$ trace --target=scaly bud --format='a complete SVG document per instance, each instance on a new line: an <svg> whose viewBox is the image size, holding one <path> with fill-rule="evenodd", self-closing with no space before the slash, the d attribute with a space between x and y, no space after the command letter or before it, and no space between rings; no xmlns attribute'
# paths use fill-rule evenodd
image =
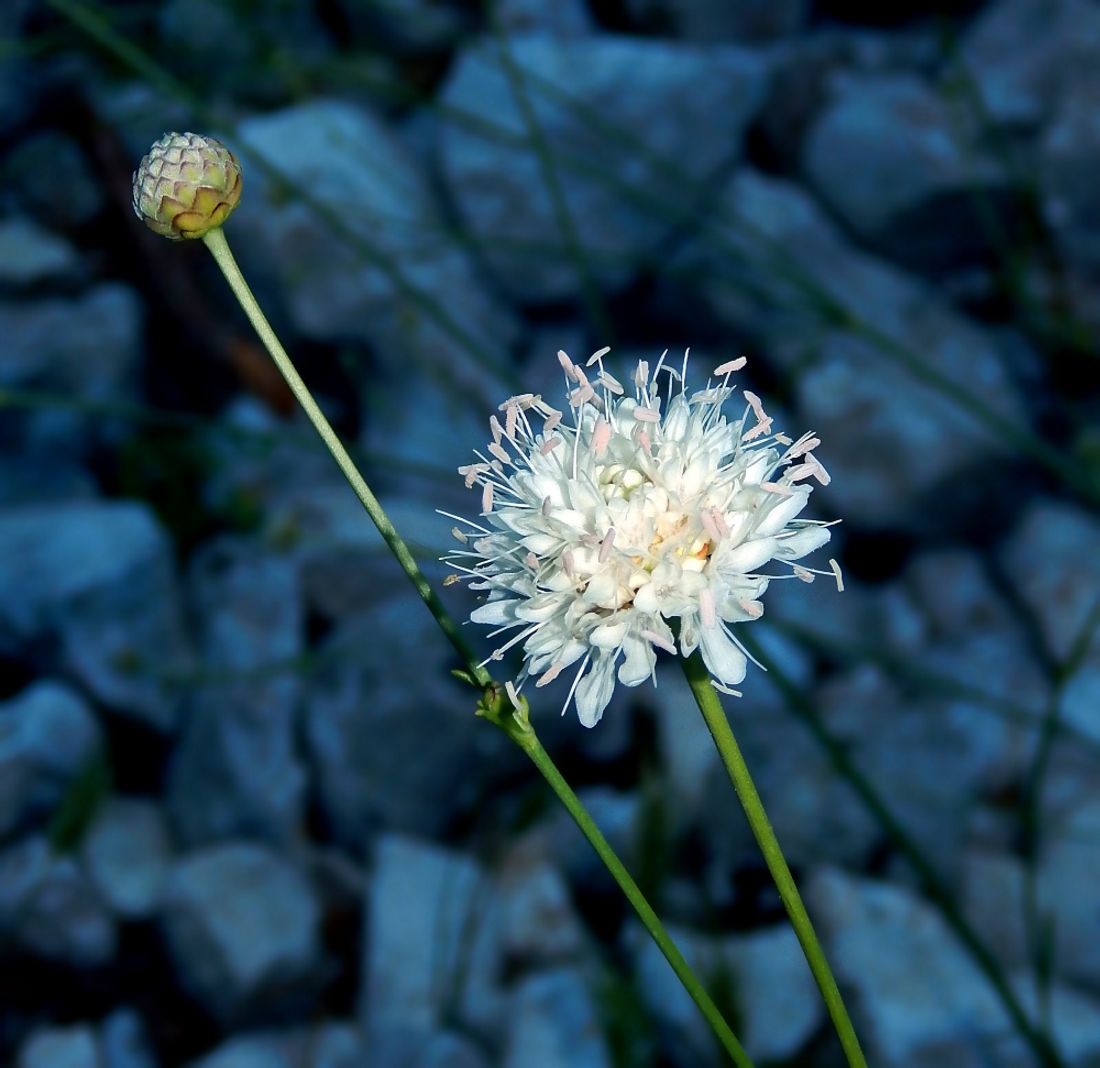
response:
<svg viewBox="0 0 1100 1068"><path fill-rule="evenodd" d="M136 214L154 231L173 240L200 238L211 230L221 226L237 205L242 190L242 175L239 163L226 146L216 139L191 133L168 133L154 144L133 176L133 205Z"/></svg>

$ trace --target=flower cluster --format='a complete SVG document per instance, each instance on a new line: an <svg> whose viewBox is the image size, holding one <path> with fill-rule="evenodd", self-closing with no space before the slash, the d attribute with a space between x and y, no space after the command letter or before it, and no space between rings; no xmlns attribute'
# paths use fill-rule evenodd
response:
<svg viewBox="0 0 1100 1068"><path fill-rule="evenodd" d="M657 649L676 652L689 656L698 647L717 686L726 692L745 677L748 659L730 626L761 617L761 597L774 576L760 572L771 560L791 566L787 576L812 581L815 572L792 563L830 540L825 523L797 518L808 502L810 477L825 485L830 478L812 452L820 441L809 433L796 441L774 432L758 396L746 390L740 418L728 421L722 407L737 394L728 379L746 363L743 358L719 366L705 389L690 395L686 389L687 354L681 374L660 360L652 374L643 360L633 375L634 397L603 368L604 348L580 367L563 352L557 354L567 378L569 418L531 393L510 398L490 420L493 440L478 462L459 468L468 486L481 485L481 522L463 521L453 534L464 547L446 558L488 597L470 618L496 628L491 636L516 630L489 658L496 661L521 641L526 659L518 684L535 675L539 687L579 662L566 705L574 698L581 723L593 727L610 701L616 680L633 687L654 676ZM839 584L840 569L829 561Z"/></svg>

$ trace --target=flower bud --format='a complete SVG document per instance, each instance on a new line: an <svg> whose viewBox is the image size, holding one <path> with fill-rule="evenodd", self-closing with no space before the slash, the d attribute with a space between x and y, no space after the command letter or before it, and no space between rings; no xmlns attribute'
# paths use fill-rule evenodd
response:
<svg viewBox="0 0 1100 1068"><path fill-rule="evenodd" d="M154 144L133 176L133 205L136 214L154 231L173 240L200 238L211 230L221 226L238 203L242 187L242 175L239 163L226 146L216 139L191 133L168 133Z"/></svg>

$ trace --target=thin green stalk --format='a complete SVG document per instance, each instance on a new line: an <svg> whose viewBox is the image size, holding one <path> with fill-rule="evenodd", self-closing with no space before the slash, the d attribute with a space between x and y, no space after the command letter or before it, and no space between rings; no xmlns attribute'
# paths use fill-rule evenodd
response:
<svg viewBox="0 0 1100 1068"><path fill-rule="evenodd" d="M526 699L521 698L517 709L499 686L489 689L477 713L496 725L528 755L574 820L635 910L642 923L703 1015L737 1068L752 1068L752 1063L716 1006L704 989L635 882L541 744L530 723Z"/></svg>
<svg viewBox="0 0 1100 1068"><path fill-rule="evenodd" d="M840 992L740 750L700 653L697 649L691 656L680 658L684 673L734 787L799 941L808 964L822 995L845 1054L850 1068L867 1068L866 1061Z"/></svg>
<svg viewBox="0 0 1100 1068"><path fill-rule="evenodd" d="M462 636L457 626L415 561L413 557L305 385L260 308L234 259L221 227L209 231L202 239L212 254L264 345L365 509L442 630L480 687L489 686L491 678Z"/></svg>

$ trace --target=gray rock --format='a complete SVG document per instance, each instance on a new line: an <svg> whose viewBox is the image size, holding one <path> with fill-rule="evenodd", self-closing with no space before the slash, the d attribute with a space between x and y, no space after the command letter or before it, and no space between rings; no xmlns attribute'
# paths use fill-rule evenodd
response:
<svg viewBox="0 0 1100 1068"><path fill-rule="evenodd" d="M104 900L119 917L126 919L148 918L158 909L164 884L173 859L173 849L166 820L159 806L152 801L134 798L114 797L104 804L97 813L81 844L81 855L84 867Z"/></svg>
<svg viewBox="0 0 1100 1068"><path fill-rule="evenodd" d="M509 34L542 33L564 37L575 37L586 36L596 31L596 24L586 4L581 0L559 0L551 6L538 0L502 0L495 8L495 16L500 27Z"/></svg>
<svg viewBox="0 0 1100 1068"><path fill-rule="evenodd" d="M59 235L50 232L27 219L16 216L0 221L0 284L11 286L25 286L46 281L71 278L77 274L80 262L76 249Z"/></svg>
<svg viewBox="0 0 1100 1068"><path fill-rule="evenodd" d="M523 980L516 990L509 1023L509 1031L502 1061L503 1068L610 1068L612 1062L593 1007L593 996L581 973L577 970L564 968L535 974Z"/></svg>
<svg viewBox="0 0 1100 1068"><path fill-rule="evenodd" d="M0 303L0 332L5 338L5 358L0 370L0 386L50 390L91 402L118 402L136 398L137 370L141 350L142 308L136 292L119 282L101 283L80 297L69 299L53 298L27 303ZM15 432L23 450L72 457L82 455L89 443L111 430L111 424L62 408L46 408L20 413Z"/></svg>
<svg viewBox="0 0 1100 1068"><path fill-rule="evenodd" d="M0 473L0 510L36 504L80 501L88 501L98 496L98 486L91 473L75 460L41 454L30 455L24 454L19 456L6 455Z"/></svg>
<svg viewBox="0 0 1100 1068"><path fill-rule="evenodd" d="M561 186L563 198L594 278L601 287L621 288L635 276L641 259L652 253L680 220L697 211L696 202L721 169L737 157L743 133L763 99L767 73L762 59L732 46L710 48L606 35L568 40L546 35L532 35L511 40L512 58L525 75L528 96ZM581 280L559 226L535 152L527 146L526 126L492 41L484 41L461 53L441 94L444 105L458 113L442 133L440 148L443 172L452 197L500 286L517 300L534 303L572 299L581 294Z"/></svg>
<svg viewBox="0 0 1100 1068"><path fill-rule="evenodd" d="M501 372L516 331L513 318L483 289L462 246L449 235L424 178L394 132L369 113L341 101L316 101L240 123L236 139L248 159L259 158L305 192L321 214L300 199L273 192L260 165L248 169L253 189L234 216L235 231L278 278L295 328L307 337L325 340L349 338L367 342L385 365L404 375L408 386L410 367L476 394L496 394L485 380ZM336 232L323 213L337 215Z"/></svg>
<svg viewBox="0 0 1100 1068"><path fill-rule="evenodd" d="M38 505L0 511L0 647L14 652L53 638L60 646L62 663L102 702L164 730L173 727L180 695L164 678L190 668L190 650L183 627L171 545L147 506L128 501Z"/></svg>
<svg viewBox="0 0 1100 1068"><path fill-rule="evenodd" d="M369 919L365 926L364 985L360 1016L365 1030L402 1029L424 1033L436 1030L460 989L474 931L488 900L489 884L482 870L469 858L427 843L395 835L383 835L376 844L374 872L369 893Z"/></svg>
<svg viewBox="0 0 1100 1068"><path fill-rule="evenodd" d="M269 1039L264 1037L242 1036L232 1038L208 1055L193 1063L191 1068L297 1068L277 1039Z"/></svg>
<svg viewBox="0 0 1100 1068"><path fill-rule="evenodd" d="M64 230L84 225L94 219L105 207L106 198L95 171L81 147L73 137L58 129L46 129L35 133L19 143L7 154L2 171L6 189L48 226Z"/></svg>
<svg viewBox="0 0 1100 1068"><path fill-rule="evenodd" d="M305 734L322 804L337 839L353 851L362 851L370 831L379 827L429 836L441 832L450 821L476 804L488 782L522 765L522 755L500 732L474 716L475 695L448 674L457 660L419 597L410 591L365 610L335 629L320 649L320 663L309 685Z"/></svg>
<svg viewBox="0 0 1100 1068"><path fill-rule="evenodd" d="M1100 621L1091 614L1097 610L1097 592L1100 588L1100 564L1095 549L1100 537L1100 525L1094 517L1068 504L1051 501L1033 502L1003 549L1002 562L1011 584L1038 619L1048 650L1058 661L1066 662L1080 642L1080 656L1075 670L1060 691L1059 711L1062 721L1094 740L1100 740Z"/></svg>
<svg viewBox="0 0 1100 1068"><path fill-rule="evenodd" d="M0 703L0 836L5 836L30 816L47 812L58 803L74 777L100 755L103 743L102 732L91 710L79 695L61 683L47 680L33 684L9 701Z"/></svg>
<svg viewBox="0 0 1100 1068"><path fill-rule="evenodd" d="M1100 132L1095 127L1094 118L1100 102L1100 79L1094 72L1091 77L1082 77L1073 81L1061 95L1055 114L1043 133L1040 149L1040 191L1044 216L1065 263L1091 281L1100 276L1100 253L1096 250L1100 236L1100 197L1093 182L1095 161L1100 148ZM1100 59L1100 14L1094 11L1092 15L1096 36L1096 56Z"/></svg>
<svg viewBox="0 0 1100 1068"><path fill-rule="evenodd" d="M36 836L24 840L0 852L0 932L4 932L25 950L48 959L66 962L79 967L92 967L103 964L114 955L116 932L111 916L92 884L72 857L55 855L44 837Z"/></svg>
<svg viewBox="0 0 1100 1068"><path fill-rule="evenodd" d="M100 1041L103 1057L103 1068L157 1068L157 1061L149 1045L141 1017L132 1009L123 1007L115 1010L103 1020L100 1026Z"/></svg>
<svg viewBox="0 0 1100 1068"><path fill-rule="evenodd" d="M905 274L849 247L813 201L793 185L744 171L735 176L723 195L720 215L727 225L709 228L701 242L685 250L680 267L699 273L702 290L720 320L757 338L779 369L797 375L795 389L799 425L812 427L824 442L820 454L833 479L821 492L822 508L870 525L904 524L936 514L939 492L946 481L967 476L969 507L983 510L989 503L975 487L997 487L994 462L1006 453L1007 443L942 390L961 390L1013 425L1026 425L1024 409L992 341ZM842 324L849 317L860 325L850 328ZM943 388L931 376L947 382Z"/></svg>
<svg viewBox="0 0 1100 1068"><path fill-rule="evenodd" d="M86 1023L65 1027L49 1027L34 1032L21 1046L17 1057L16 1068L114 1068L104 1064L94 1031Z"/></svg>
<svg viewBox="0 0 1100 1068"><path fill-rule="evenodd" d="M385 1067L372 1049L368 1058L362 1035L353 1025L334 1021L326 1021L314 1027L281 1031L268 1031L234 1036L205 1057L193 1063L190 1068L360 1068L369 1061L371 1068Z"/></svg>
<svg viewBox="0 0 1100 1068"><path fill-rule="evenodd" d="M320 971L319 908L315 892L294 865L265 847L247 842L231 842L203 849L178 862L165 887L162 916L166 937L182 984L216 1016L226 1021L270 1017L292 1006L301 1008L313 994Z"/></svg>
<svg viewBox="0 0 1100 1068"><path fill-rule="evenodd" d="M965 916L979 936L1004 966L1014 969L1027 967L1032 961L1025 925L1026 913L1026 877L1023 864L1018 857L972 848L964 857L960 881L960 902Z"/></svg>
<svg viewBox="0 0 1100 1068"><path fill-rule="evenodd" d="M422 1032L403 1030L384 1030L372 1032L369 1043L371 1068L487 1068L489 1062L476 1046L458 1033L451 1031Z"/></svg>
<svg viewBox="0 0 1100 1068"><path fill-rule="evenodd" d="M467 21L457 6L433 0L381 0L368 6L349 5L349 15L358 34L373 41L383 40L391 48L401 52L439 51L451 47L465 28Z"/></svg>
<svg viewBox="0 0 1100 1068"><path fill-rule="evenodd" d="M719 938L683 929L669 931L691 968L709 989L723 988L731 990L738 1021L737 1037L754 1061L781 1061L793 1057L807 1042L824 1019L824 1007L792 927L785 925L741 935ZM630 932L636 978L643 1000L660 1023L680 1064L715 1063L717 1044L705 1020L655 943L640 927L634 926Z"/></svg>
<svg viewBox="0 0 1100 1068"><path fill-rule="evenodd" d="M804 26L809 12L809 4L804 0L782 0L776 4L760 0L626 0L627 11L645 28L666 32L670 31L683 39L705 43L720 41L755 42L769 41L798 31Z"/></svg>
<svg viewBox="0 0 1100 1068"><path fill-rule="evenodd" d="M932 1056L965 1066L989 1063L988 1058L1023 1054L1005 1011L991 986L934 909L899 887L856 878L829 868L816 873L806 895L839 983L855 993L850 1006L869 1057L887 1066L917 1066ZM1057 983L1052 990L1052 1018L1055 1039L1073 1063L1078 1063L1100 1044L1100 1008ZM1034 1012L1035 996L1025 977L1015 976L1013 984L1024 1005Z"/></svg>
<svg viewBox="0 0 1100 1068"><path fill-rule="evenodd" d="M213 681L198 688L190 704L182 738L169 771L167 802L174 826L183 844L192 845L239 836L260 837L275 843L290 843L300 836L304 812L305 772L295 750L296 713L303 688L295 661L304 651L304 612L293 559L268 553L262 545L250 539L224 538L208 544L194 558L188 577L189 594L199 633L199 649Z"/></svg>
<svg viewBox="0 0 1100 1068"><path fill-rule="evenodd" d="M806 174L817 191L855 233L868 243L904 263L926 271L939 271L988 258L993 238L987 218L980 213L1008 207L1008 189L1000 166L978 144L978 131L963 124L943 95L927 83L910 74L836 76L832 81L832 101L809 133L802 155Z"/></svg>

